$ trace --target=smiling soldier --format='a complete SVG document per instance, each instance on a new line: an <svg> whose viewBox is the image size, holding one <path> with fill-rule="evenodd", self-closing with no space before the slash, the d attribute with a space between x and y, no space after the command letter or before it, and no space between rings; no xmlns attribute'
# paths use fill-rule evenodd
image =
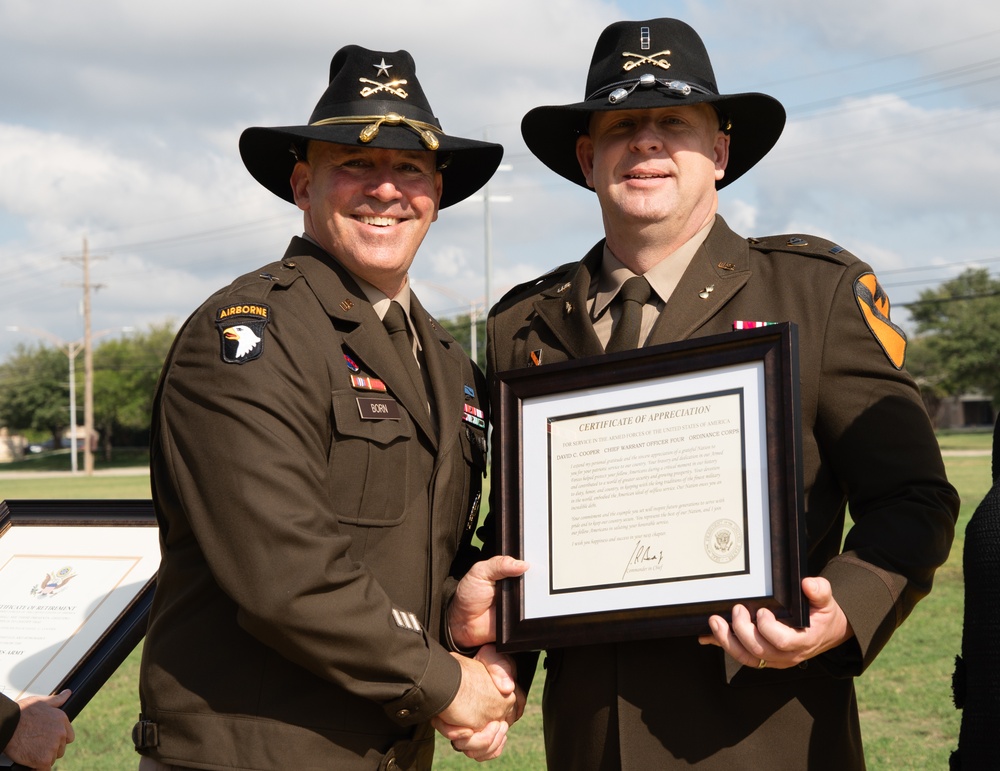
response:
<svg viewBox="0 0 1000 771"><path fill-rule="evenodd" d="M490 178L503 156L500 145L448 136L431 111L407 51L379 52L348 45L332 58L329 84L306 126L246 129L239 144L245 166L264 187L303 210L304 229L279 261L243 276L208 299L180 330L159 382L152 425L151 463L153 498L160 528L162 560L141 664L141 715L132 735L144 769L428 769L433 755L433 725L446 730L454 746L481 760L498 755L523 704L510 663L489 647L457 655L466 641L462 577L478 554L470 545L485 467L486 398L482 375L451 336L430 317L410 290L407 273L437 212L473 194ZM471 567L489 586L495 561Z"/></svg>

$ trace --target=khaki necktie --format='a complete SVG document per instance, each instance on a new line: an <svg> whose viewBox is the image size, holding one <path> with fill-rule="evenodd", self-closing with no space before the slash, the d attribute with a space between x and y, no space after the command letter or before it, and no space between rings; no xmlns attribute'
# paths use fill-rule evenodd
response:
<svg viewBox="0 0 1000 771"><path fill-rule="evenodd" d="M391 340L418 393L426 405L427 397L422 376L413 351L413 345L407 327L404 310L398 302L392 301L383 319L383 323L389 334Z"/></svg>
<svg viewBox="0 0 1000 771"><path fill-rule="evenodd" d="M625 281L615 298L614 302L620 302L622 307L621 315L612 333L605 350L609 353L613 352L636 349L639 344L643 308L650 298L651 288L646 278L641 276L633 276Z"/></svg>

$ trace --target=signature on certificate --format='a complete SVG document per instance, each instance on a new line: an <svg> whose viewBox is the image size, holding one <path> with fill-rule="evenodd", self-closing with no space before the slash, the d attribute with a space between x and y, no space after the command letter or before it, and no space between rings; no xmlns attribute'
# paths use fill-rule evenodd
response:
<svg viewBox="0 0 1000 771"><path fill-rule="evenodd" d="M654 546L644 543L640 538L636 543L622 576L623 580L627 576L629 572L640 566L649 565L656 567L662 563L663 559L663 549L657 551Z"/></svg>

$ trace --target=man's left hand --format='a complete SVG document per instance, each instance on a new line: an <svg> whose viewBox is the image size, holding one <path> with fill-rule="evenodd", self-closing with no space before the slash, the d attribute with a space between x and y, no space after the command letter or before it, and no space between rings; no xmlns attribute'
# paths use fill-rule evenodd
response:
<svg viewBox="0 0 1000 771"><path fill-rule="evenodd" d="M827 579L819 577L808 577L802 580L802 590L809 603L810 626L802 629L794 628L778 620L770 610L761 608L753 619L748 609L741 605L733 606L731 627L721 616L711 616L708 622L713 634L699 637L701 645L717 645L738 662L748 667L782 669L789 668L838 646L852 637L854 633L846 616L832 594L832 587Z"/></svg>
<svg viewBox="0 0 1000 771"><path fill-rule="evenodd" d="M475 563L459 583L448 609L448 622L453 641L462 648L473 648L496 641L495 605L496 597L496 582L504 578L520 576L529 568L528 563L509 556L497 556Z"/></svg>

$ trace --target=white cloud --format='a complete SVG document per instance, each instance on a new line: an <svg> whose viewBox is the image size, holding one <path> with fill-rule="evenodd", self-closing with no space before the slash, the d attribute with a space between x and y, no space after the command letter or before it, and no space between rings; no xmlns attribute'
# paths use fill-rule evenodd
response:
<svg viewBox="0 0 1000 771"><path fill-rule="evenodd" d="M552 174L528 153L519 136L520 118L530 107L581 100L593 45L604 26L620 18L649 18L667 11L691 22L705 38L723 91L763 90L781 99L792 117L780 144L755 170L722 193L721 212L738 231L756 235L798 230L829 236L886 269L992 256L999 235L992 203L1000 159L995 143L1000 94L989 68L969 77L928 78L945 70L994 59L1000 13L992 4L966 1L946 13L926 0L884 2L779 0L750 4L725 0L664 4L648 0L613 3L594 0L512 0L501 5L448 0L362 8L354 3L307 0L256 3L218 2L127 3L116 0L7 0L0 4L0 41L8 67L0 68L0 258L5 265L32 266L8 278L0 322L46 328L68 339L78 337L79 268L62 258L79 254L86 235L96 256L92 281L106 285L95 297L95 326L140 326L163 318L183 319L213 289L280 256L289 237L302 229L299 211L257 186L237 155L238 134L247 126L304 123L325 86L331 55L347 42L382 50L409 49L435 112L450 133L502 142L513 171L496 174L490 191L512 200L492 208L493 295L584 254L603 234L595 196ZM485 253L481 204L469 203L443 211L417 257L413 276L469 298L483 296ZM419 291L432 313L462 304L439 293ZM0 337L0 359L10 349L10 337ZM824 99L829 108L819 117L815 104ZM918 88L897 86L923 77Z"/></svg>

